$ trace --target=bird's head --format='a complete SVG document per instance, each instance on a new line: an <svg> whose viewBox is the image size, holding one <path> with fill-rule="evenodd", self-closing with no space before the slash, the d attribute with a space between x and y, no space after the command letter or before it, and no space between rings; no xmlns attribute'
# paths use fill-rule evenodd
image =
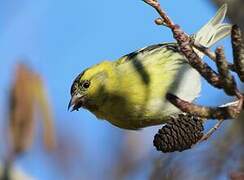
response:
<svg viewBox="0 0 244 180"><path fill-rule="evenodd" d="M68 109L72 108L71 111L78 110L82 107L91 110L97 107L102 100L103 97L104 99L104 95L103 93L106 86L106 81L108 78L109 71L108 67L110 62L107 62L107 61L87 69L78 75L75 79L70 89L71 99L68 106Z"/></svg>

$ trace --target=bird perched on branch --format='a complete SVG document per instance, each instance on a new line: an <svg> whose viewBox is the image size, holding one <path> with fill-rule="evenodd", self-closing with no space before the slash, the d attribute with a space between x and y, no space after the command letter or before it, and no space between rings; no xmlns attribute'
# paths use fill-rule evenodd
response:
<svg viewBox="0 0 244 180"><path fill-rule="evenodd" d="M138 129L149 126L161 124L165 123L169 116L182 112L169 102L166 98L166 94L169 92L187 101L191 102L199 96L201 89L200 74L188 64L186 58L179 52L177 43L165 43L155 45L149 46L124 56L115 61L104 61L85 70L76 77L71 88L71 99L68 107L75 111L82 107L95 114L97 118L106 120L118 127L126 129ZM206 47L210 47L218 41L230 34L231 26L223 23L227 9L227 5L223 5L213 18L194 35L196 42ZM195 50L200 57L204 57L201 52Z"/></svg>

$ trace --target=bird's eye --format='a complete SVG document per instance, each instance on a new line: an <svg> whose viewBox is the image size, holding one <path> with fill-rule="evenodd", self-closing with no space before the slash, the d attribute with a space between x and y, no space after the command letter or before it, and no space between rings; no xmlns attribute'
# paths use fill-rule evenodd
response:
<svg viewBox="0 0 244 180"><path fill-rule="evenodd" d="M90 84L90 82L89 81L85 81L82 85L82 87L86 89L89 88Z"/></svg>

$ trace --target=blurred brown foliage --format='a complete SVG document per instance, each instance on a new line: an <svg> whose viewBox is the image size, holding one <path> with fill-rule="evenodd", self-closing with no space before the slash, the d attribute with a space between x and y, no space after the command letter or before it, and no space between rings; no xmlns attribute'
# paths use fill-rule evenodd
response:
<svg viewBox="0 0 244 180"><path fill-rule="evenodd" d="M54 130L51 111L50 108L45 90L40 76L31 70L26 66L20 63L17 67L15 75L15 80L12 86L10 94L9 107L9 123L10 141L12 152L16 154L24 152L30 147L33 141L35 129L35 119L34 113L38 110L40 110L43 121L43 132L44 142L47 149L51 149L55 146Z"/></svg>
<svg viewBox="0 0 244 180"><path fill-rule="evenodd" d="M9 137L8 148L6 156L6 160L3 174L2 179L9 179L9 177L15 176L10 174L15 171L12 171L11 169L13 161L23 153L27 151L31 146L35 137L36 127L35 113L39 113L41 116L43 127L43 138L46 149L50 150L54 148L55 144L55 134L54 130L52 113L41 77L36 73L30 70L26 65L22 64L18 64L15 73L15 78L9 93L9 112L8 131Z"/></svg>
<svg viewBox="0 0 244 180"><path fill-rule="evenodd" d="M243 180L244 178L244 173L233 172L232 174L231 172L230 179L233 180Z"/></svg>

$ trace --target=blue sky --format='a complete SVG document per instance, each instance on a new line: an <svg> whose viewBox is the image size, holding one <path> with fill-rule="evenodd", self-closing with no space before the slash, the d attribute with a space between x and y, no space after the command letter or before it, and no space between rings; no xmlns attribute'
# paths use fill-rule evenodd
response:
<svg viewBox="0 0 244 180"><path fill-rule="evenodd" d="M148 45L173 40L169 30L165 28L154 25L153 21L157 16L154 10L139 0L135 1L128 0L114 1L110 0L92 1L69 0L71 1L39 0L32 1L28 0L9 0L0 2L0 87L0 114L6 112L6 102L8 90L14 75L13 71L17 62L25 60L28 65L43 76L54 112L57 131L65 131L67 138L72 137L86 145L81 148L83 156L83 165L74 168L81 169L82 178L92 177L97 178L104 173L104 169L95 167L112 166L114 162L111 158L111 154L116 153L117 138L119 140L124 131L112 126L104 121L98 121L90 112L83 110L73 113L67 112L67 104L70 98L69 91L72 82L76 75L86 68L103 60L114 60L123 55ZM203 0L196 0L180 1L172 0L170 1L161 1L162 6L166 9L173 20L182 26L185 31L191 34L197 30L213 16L216 10L210 2ZM38 142L24 157L17 161L17 165L24 169L27 173L39 179L57 179L62 177L60 172L51 167L43 152L39 148ZM202 95L198 103L215 105L221 102L219 97L224 97L223 93L212 88L204 82ZM151 151L155 150L151 144L152 138L157 129L152 127L138 132L132 132L145 139L144 144ZM229 51L227 55L231 55L229 40L222 41ZM1 117L1 122L6 117Z"/></svg>

